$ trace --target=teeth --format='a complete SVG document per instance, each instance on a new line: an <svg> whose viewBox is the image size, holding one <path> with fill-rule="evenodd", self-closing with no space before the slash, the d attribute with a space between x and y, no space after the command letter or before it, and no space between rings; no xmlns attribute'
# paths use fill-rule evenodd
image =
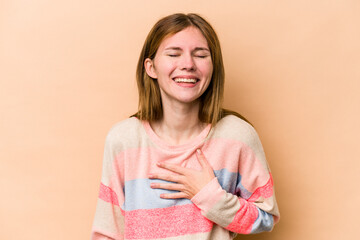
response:
<svg viewBox="0 0 360 240"><path fill-rule="evenodd" d="M189 83L195 83L198 81L195 79L191 79L181 78L177 78L176 77L175 82L180 83L180 82Z"/></svg>

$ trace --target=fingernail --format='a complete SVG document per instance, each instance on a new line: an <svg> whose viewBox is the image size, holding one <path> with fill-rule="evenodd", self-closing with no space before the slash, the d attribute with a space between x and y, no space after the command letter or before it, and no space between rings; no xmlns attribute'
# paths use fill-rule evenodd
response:
<svg viewBox="0 0 360 240"><path fill-rule="evenodd" d="M153 178L153 174L149 174L148 176L149 178Z"/></svg>

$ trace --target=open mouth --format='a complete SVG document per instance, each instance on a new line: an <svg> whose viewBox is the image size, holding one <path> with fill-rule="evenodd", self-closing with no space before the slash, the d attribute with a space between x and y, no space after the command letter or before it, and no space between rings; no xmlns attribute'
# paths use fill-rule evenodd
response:
<svg viewBox="0 0 360 240"><path fill-rule="evenodd" d="M196 78L174 78L176 79L172 79L177 83L190 83L194 84L198 82L200 80Z"/></svg>

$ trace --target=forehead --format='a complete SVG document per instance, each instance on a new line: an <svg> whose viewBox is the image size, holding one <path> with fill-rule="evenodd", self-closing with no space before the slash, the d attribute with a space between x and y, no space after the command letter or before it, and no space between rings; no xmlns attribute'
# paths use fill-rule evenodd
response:
<svg viewBox="0 0 360 240"><path fill-rule="evenodd" d="M167 49L165 48L170 48L174 47L183 49L194 48L208 48L208 44L206 39L199 29L191 26L192 27L188 27L181 31L166 37L164 39L161 43L159 47L159 51Z"/></svg>

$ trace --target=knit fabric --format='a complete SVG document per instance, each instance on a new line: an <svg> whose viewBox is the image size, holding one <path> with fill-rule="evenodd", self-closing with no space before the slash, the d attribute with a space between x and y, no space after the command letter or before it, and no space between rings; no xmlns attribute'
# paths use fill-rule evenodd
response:
<svg viewBox="0 0 360 240"><path fill-rule="evenodd" d="M272 230L273 226L279 219L279 213L273 189L273 180L267 164L262 146L257 134L253 127L244 121L231 115L223 118L213 128L209 125L194 139L185 144L173 146L166 143L154 133L148 122L139 120L133 117L115 124L108 134L106 139L99 196L92 231L91 239L145 239L192 240L211 239L220 240L233 239L237 233L246 234ZM216 177L191 199L161 199L159 194L173 192L165 189L152 189L149 185L153 182L166 182L162 180L148 178L149 173L162 173L175 174L167 170L157 167L156 162L167 162L193 169L201 169L195 153L199 147L212 167Z"/></svg>

